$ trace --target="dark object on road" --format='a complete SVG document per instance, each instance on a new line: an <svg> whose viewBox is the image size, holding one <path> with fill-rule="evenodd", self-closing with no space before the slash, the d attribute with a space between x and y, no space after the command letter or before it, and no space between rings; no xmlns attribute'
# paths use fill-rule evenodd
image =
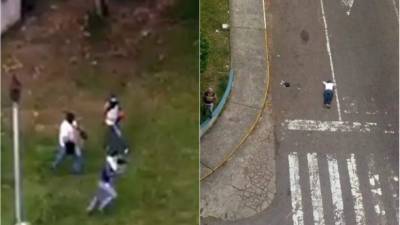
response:
<svg viewBox="0 0 400 225"><path fill-rule="evenodd" d="M290 87L290 83L288 81L284 81L282 80L280 84L284 86L285 87Z"/></svg>
<svg viewBox="0 0 400 225"><path fill-rule="evenodd" d="M304 43L307 43L309 40L309 34L306 30L302 30L300 34L300 36Z"/></svg>

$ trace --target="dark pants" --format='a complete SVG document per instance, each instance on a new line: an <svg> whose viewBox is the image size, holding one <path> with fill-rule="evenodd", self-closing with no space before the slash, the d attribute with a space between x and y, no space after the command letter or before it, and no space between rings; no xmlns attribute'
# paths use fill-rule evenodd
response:
<svg viewBox="0 0 400 225"><path fill-rule="evenodd" d="M323 94L324 100L324 104L327 105L327 104L330 105L333 98L333 94L334 94L332 90L325 90Z"/></svg>
<svg viewBox="0 0 400 225"><path fill-rule="evenodd" d="M214 103L205 103L204 106L205 113L206 117L211 118L212 116L213 111L214 107Z"/></svg>
<svg viewBox="0 0 400 225"><path fill-rule="evenodd" d="M91 201L87 209L89 212L95 209L96 205L100 211L101 211L106 207L117 197L117 193L115 189L112 184L108 184L103 182L100 182L98 188L95 195Z"/></svg>
<svg viewBox="0 0 400 225"><path fill-rule="evenodd" d="M122 135L120 127L117 125L113 125L115 126L107 126L106 136L105 141L105 147L108 155L115 151L122 155L127 153L126 151L128 148L128 146Z"/></svg>
<svg viewBox="0 0 400 225"><path fill-rule="evenodd" d="M70 155L72 155L74 159L73 168L73 172L76 173L81 173L82 171L83 163L83 159L81 149L77 146L75 146L75 150L73 154ZM60 163L64 160L67 155L67 153L66 149L60 146L59 147L57 151L56 157L52 164L52 168L55 169L57 168Z"/></svg>

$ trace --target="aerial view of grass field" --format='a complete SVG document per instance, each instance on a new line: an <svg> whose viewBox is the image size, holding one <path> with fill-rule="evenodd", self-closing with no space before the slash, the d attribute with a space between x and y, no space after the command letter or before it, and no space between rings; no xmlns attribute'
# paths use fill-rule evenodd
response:
<svg viewBox="0 0 400 225"><path fill-rule="evenodd" d="M132 225L161 224L165 225L198 224L198 48L198 2L181 0L145 0L141 1L115 0L108 1L108 17L95 16L92 1L72 0L39 0L22 20L2 35L2 55L1 178L1 224L15 224L14 209L14 188L11 104L9 99L8 88L12 75L16 75L23 85L19 112L22 168L23 217L33 225L116 225ZM127 170L116 179L117 198L104 212L88 215L86 208L95 193L101 170L105 162L104 135L106 131L104 123L103 105L111 93L117 95L125 115L121 123L122 133L130 149ZM58 132L65 111L73 111L81 127L86 131L88 138L83 145L83 173L78 175L71 173L72 160L67 158L55 171L50 168L58 146Z"/></svg>

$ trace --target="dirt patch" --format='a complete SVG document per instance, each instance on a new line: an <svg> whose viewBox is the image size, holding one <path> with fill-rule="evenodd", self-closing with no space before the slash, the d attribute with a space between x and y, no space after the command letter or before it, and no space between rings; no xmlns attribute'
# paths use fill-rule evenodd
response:
<svg viewBox="0 0 400 225"><path fill-rule="evenodd" d="M72 1L60 1L50 4L39 4L33 13L28 17L15 29L6 34L3 39L2 87L3 93L3 106L6 112L9 105L6 92L11 74L17 74L24 87L23 106L23 121L31 121L24 125L29 127L42 125L46 128L40 130L53 129L60 119L60 113L65 110L80 110L84 108L95 107L87 114L101 114L101 106L107 95L111 92L122 92L126 89L135 88L143 73L162 62L166 56L166 46L163 34L166 29L173 29L178 23L174 19L165 15L174 4L174 0L133 2L123 1L113 1L110 5L110 17L106 19L107 33L99 39L93 40L90 32L85 28L88 18L87 12L92 9L91 1L70 0Z"/></svg>

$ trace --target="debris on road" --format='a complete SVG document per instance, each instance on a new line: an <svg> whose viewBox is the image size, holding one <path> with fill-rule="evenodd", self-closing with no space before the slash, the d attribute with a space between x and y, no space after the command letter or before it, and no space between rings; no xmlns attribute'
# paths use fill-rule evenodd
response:
<svg viewBox="0 0 400 225"><path fill-rule="evenodd" d="M287 81L281 80L280 85L286 87L290 87L290 83Z"/></svg>

